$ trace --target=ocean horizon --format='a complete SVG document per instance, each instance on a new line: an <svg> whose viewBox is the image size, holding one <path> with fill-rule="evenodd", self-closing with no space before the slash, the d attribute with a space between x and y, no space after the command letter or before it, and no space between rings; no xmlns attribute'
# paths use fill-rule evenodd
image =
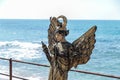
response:
<svg viewBox="0 0 120 80"><path fill-rule="evenodd" d="M49 20L45 19L41 20L39 19L0 19L0 57L5 58L10 58L23 61L32 62L40 64L44 64L49 65L49 63L43 51L42 52L41 41L42 41L46 44L48 44L48 40L47 35L48 37L48 33L47 31L50 23ZM89 29L93 26L96 25L97 27L95 48L94 48L92 53L91 58L87 63L83 65L80 65L75 69L80 70L94 72L98 73L105 74L120 76L120 28L120 20L68 20L67 27L69 31L69 35L65 38L71 43L83 34ZM32 80L48 80L49 70L49 68L45 67L36 66L32 65L19 63L13 62L13 75L19 76L25 78ZM68 75L68 80L117 80L119 79L104 77L87 74L72 72L70 71ZM9 65L8 61L6 61L0 60L0 72L3 73L9 74ZM0 75L0 80L9 80L9 78L5 76ZM13 80L17 80L15 77Z"/></svg>

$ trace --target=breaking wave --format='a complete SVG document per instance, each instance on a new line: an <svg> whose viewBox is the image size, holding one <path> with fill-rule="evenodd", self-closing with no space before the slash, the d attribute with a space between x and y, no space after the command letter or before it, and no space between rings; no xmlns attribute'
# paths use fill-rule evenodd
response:
<svg viewBox="0 0 120 80"><path fill-rule="evenodd" d="M42 49L41 48L41 44L39 43L26 42L14 41L7 41L1 42L0 40L0 57L9 58L18 59L16 60L27 59L40 58L41 56Z"/></svg>
<svg viewBox="0 0 120 80"><path fill-rule="evenodd" d="M38 42L28 42L12 41L0 41L0 57L9 59L10 58L17 60L25 61L30 62L40 63L42 62L46 63L45 58L44 60L45 56L46 55L42 54L43 52L41 46L42 45ZM47 70L41 67L39 67L32 65L23 64L17 63L13 63L13 75L20 76L23 78L25 78L31 80L47 80L47 76L49 75L45 75L44 77L43 73L45 72L42 71L48 72L48 68ZM0 60L0 72L2 73L9 74L9 63L8 61ZM0 75L0 80L8 80L9 78L8 76L4 76ZM13 78L13 80L18 80L20 79ZM48 73L44 73L46 74L48 74Z"/></svg>

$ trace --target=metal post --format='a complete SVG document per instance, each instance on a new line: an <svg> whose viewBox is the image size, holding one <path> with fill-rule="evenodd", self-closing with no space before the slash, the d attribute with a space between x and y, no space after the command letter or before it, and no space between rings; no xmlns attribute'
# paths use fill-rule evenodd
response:
<svg viewBox="0 0 120 80"><path fill-rule="evenodd" d="M12 80L12 58L10 58L9 61L9 72L10 76L9 74L10 78L9 80Z"/></svg>

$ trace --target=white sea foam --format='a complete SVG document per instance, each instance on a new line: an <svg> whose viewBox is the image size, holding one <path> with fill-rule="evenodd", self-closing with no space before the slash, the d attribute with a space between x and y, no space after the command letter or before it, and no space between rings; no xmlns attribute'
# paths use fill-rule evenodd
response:
<svg viewBox="0 0 120 80"><path fill-rule="evenodd" d="M2 75L0 75L0 80L9 80L9 77Z"/></svg>
<svg viewBox="0 0 120 80"><path fill-rule="evenodd" d="M42 59L42 57L41 59L42 55L41 53L43 52L41 46L42 45L36 42L28 42L12 41L0 41L0 57L5 58L12 58L18 60L22 60L26 61L26 59L29 61L33 60L33 61L35 60ZM22 77L30 80L47 80L47 77L44 77L39 74L39 72L40 71L36 72L38 71L34 71L34 69L34 67L26 65L22 64L24 65L17 64L13 66L13 75L24 76ZM9 63L6 61L4 65L4 61L2 62L1 60L0 65L3 65L1 66L0 67L0 72L3 73L9 74ZM10 79L6 76L0 75L0 80L7 80ZM34 73L38 73L38 74L33 74L29 75L29 73ZM33 71L33 72L31 72L28 73L29 70ZM13 78L13 80L17 80L19 79ZM40 69L38 68L35 70L39 70ZM33 67L33 70L30 69L32 69ZM25 73L24 75L22 74ZM37 61L36 62L37 64Z"/></svg>
<svg viewBox="0 0 120 80"><path fill-rule="evenodd" d="M41 48L41 44L38 43L26 42L12 41L8 42L10 41L6 41L4 42L0 42L0 57L8 58L12 58L20 60L21 59L25 59L23 58L27 59L28 57L28 59L33 58L31 59L36 58L40 58L41 56L42 49Z"/></svg>
<svg viewBox="0 0 120 80"><path fill-rule="evenodd" d="M40 77L30 77L25 79L34 80L47 80L47 79ZM0 75L0 80L9 80L9 77L8 76ZM13 80L19 80L21 79L13 78Z"/></svg>
<svg viewBox="0 0 120 80"><path fill-rule="evenodd" d="M32 77L27 78L27 79L32 80L47 80L47 78L39 77L34 76Z"/></svg>

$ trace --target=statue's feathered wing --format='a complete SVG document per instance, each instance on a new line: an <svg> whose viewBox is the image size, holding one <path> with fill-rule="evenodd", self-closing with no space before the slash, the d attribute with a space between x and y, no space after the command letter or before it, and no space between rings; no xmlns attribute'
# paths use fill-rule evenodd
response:
<svg viewBox="0 0 120 80"><path fill-rule="evenodd" d="M48 31L48 38L49 42L48 40L50 46L51 45L52 45L54 41L53 37L54 39L54 33L56 29L54 22L54 21L51 17L50 19L50 23Z"/></svg>
<svg viewBox="0 0 120 80"><path fill-rule="evenodd" d="M77 53L78 58L77 56L74 61L75 63L75 65L73 66L77 66L79 64L83 64L87 63L87 62L90 58L90 56L94 47L95 41L96 43L95 37L95 33L97 28L98 27L94 26L93 27L89 29L89 30L76 40L72 43L75 49L75 50L78 54Z"/></svg>
<svg viewBox="0 0 120 80"><path fill-rule="evenodd" d="M53 51L53 47L55 43L55 39L54 41L55 37L54 39L55 35L53 34L55 34L57 23L57 18L55 17L51 17L50 19L50 23L48 31L48 43L49 43L48 47L50 51L50 53L51 53L55 54L51 51Z"/></svg>

